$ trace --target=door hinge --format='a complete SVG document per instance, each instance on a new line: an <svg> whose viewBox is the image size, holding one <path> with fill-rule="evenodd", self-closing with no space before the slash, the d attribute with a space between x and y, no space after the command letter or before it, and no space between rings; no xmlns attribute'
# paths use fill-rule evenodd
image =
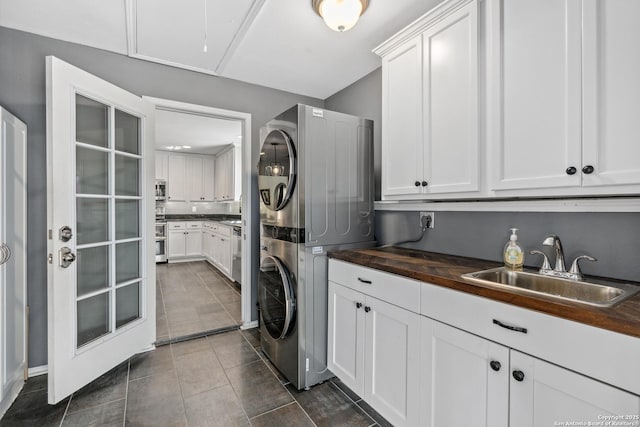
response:
<svg viewBox="0 0 640 427"><path fill-rule="evenodd" d="M53 255L50 253L49 252L47 259L48 259L48 263L51 264L53 263Z"/></svg>
<svg viewBox="0 0 640 427"><path fill-rule="evenodd" d="M48 232L48 239L51 240L52 240L53 236L52 231L52 229L49 229Z"/></svg>

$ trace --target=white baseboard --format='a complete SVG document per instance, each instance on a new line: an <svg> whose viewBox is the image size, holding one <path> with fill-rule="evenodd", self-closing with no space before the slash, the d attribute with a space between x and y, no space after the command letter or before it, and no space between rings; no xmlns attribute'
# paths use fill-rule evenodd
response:
<svg viewBox="0 0 640 427"><path fill-rule="evenodd" d="M29 378L46 374L48 373L48 365L43 365L39 366L28 368L28 376Z"/></svg>
<svg viewBox="0 0 640 427"><path fill-rule="evenodd" d="M255 321L247 322L243 323L240 328L241 329L243 330L250 329L258 327L258 322L256 319Z"/></svg>

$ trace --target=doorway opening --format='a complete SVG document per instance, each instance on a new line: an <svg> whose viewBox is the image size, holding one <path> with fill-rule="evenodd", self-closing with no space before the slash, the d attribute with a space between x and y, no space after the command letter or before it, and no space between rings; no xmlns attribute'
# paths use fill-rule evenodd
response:
<svg viewBox="0 0 640 427"><path fill-rule="evenodd" d="M179 341L239 327L246 329L256 326L252 320L251 299L251 248L253 243L251 237L251 114L161 99L144 97L156 105L156 153L157 233L156 254L158 259L156 286L157 316L157 344Z"/></svg>

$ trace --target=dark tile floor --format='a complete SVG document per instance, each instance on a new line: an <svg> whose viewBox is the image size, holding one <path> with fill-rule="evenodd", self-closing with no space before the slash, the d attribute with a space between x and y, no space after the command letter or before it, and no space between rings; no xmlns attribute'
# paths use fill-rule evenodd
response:
<svg viewBox="0 0 640 427"><path fill-rule="evenodd" d="M205 261L169 264L157 264L156 312L157 334L157 341L161 343L180 337L232 326L237 326L242 323L241 314L241 297L240 292L233 283L215 268Z"/></svg>
<svg viewBox="0 0 640 427"><path fill-rule="evenodd" d="M313 387L308 391L298 391L285 381L260 352L258 330L233 331L160 347L153 351L135 356L55 406L47 404L46 375L29 379L19 396L0 422L0 426L255 426L388 426L388 423L338 380L334 379Z"/></svg>

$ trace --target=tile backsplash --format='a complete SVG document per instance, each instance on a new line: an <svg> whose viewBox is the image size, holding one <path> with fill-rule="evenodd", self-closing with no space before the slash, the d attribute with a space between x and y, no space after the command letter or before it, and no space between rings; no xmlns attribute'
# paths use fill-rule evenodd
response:
<svg viewBox="0 0 640 427"><path fill-rule="evenodd" d="M189 214L193 213L200 214L240 214L240 210L241 202L226 202L222 203L214 202L196 202L192 203L182 202L164 202L165 209L165 214ZM194 212L193 208L197 209Z"/></svg>

